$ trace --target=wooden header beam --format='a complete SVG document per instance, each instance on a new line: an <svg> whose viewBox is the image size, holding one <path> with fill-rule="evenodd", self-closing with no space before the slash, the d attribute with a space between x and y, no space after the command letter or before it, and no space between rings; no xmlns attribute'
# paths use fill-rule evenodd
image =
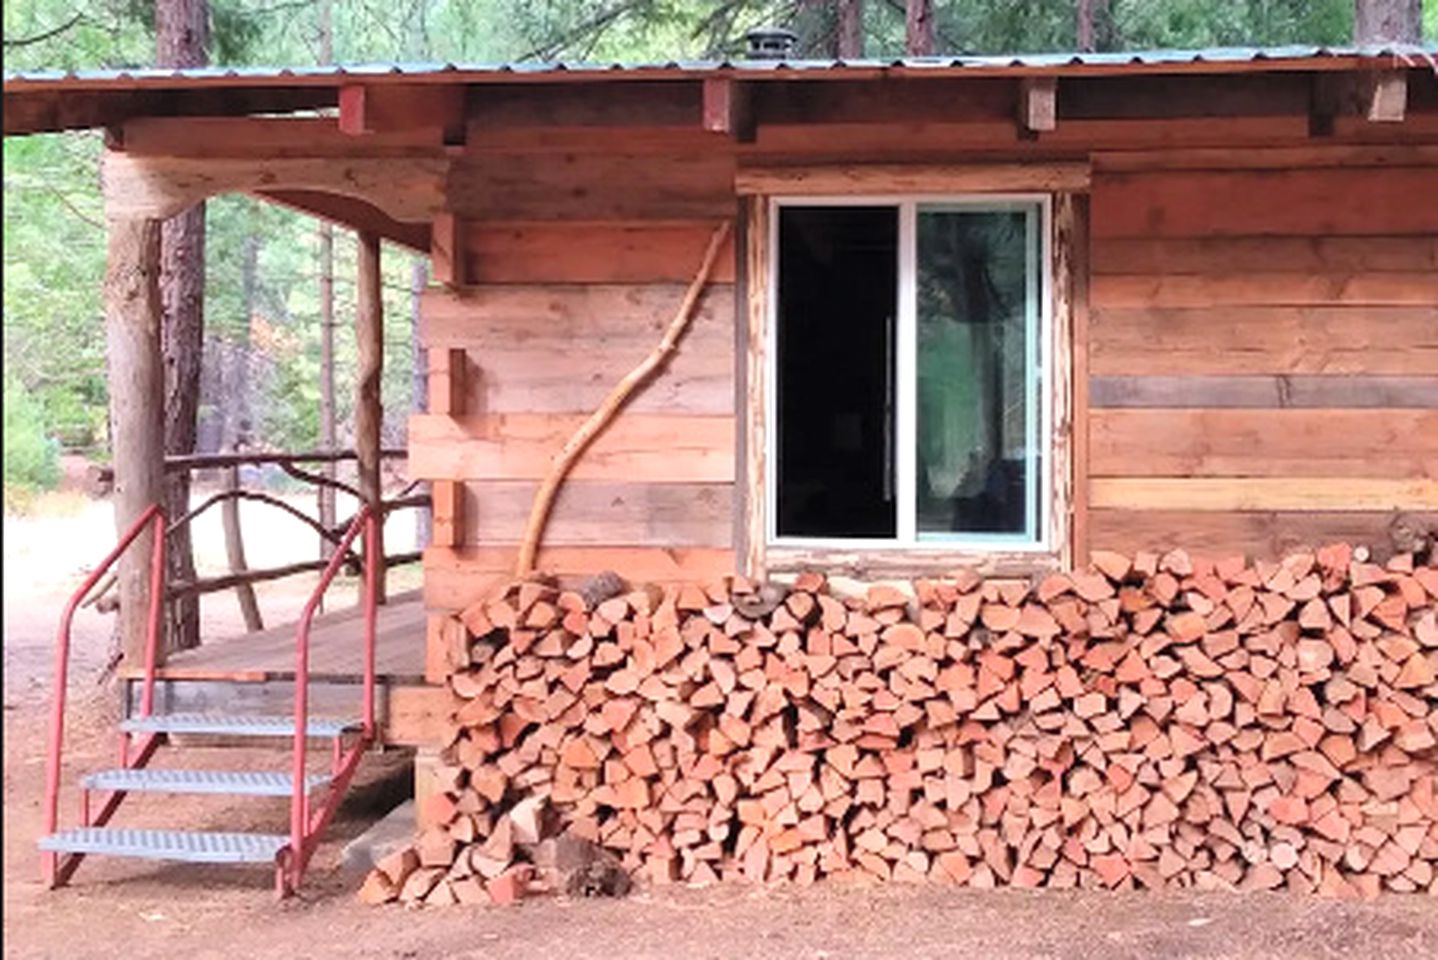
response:
<svg viewBox="0 0 1438 960"><path fill-rule="evenodd" d="M213 195L230 192L258 193L315 192L363 201L393 220L426 223L445 208L449 163L446 159L409 157L373 158L294 157L286 158L212 158L134 155L111 151L104 156L102 170L107 216L168 218Z"/></svg>
<svg viewBox="0 0 1438 960"><path fill-rule="evenodd" d="M740 195L758 195L767 194L813 196L876 193L918 193L923 194L1022 191L1087 192L1090 185L1090 166L1086 163L1060 162L946 165L921 164L848 164L797 166L763 166L741 167L735 174L735 190Z"/></svg>

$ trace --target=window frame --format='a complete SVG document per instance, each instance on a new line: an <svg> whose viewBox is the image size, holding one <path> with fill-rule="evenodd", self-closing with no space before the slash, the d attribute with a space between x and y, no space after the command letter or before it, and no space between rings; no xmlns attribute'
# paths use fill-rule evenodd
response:
<svg viewBox="0 0 1438 960"><path fill-rule="evenodd" d="M763 324L760 404L763 468L761 526L750 528L750 537L763 539L749 549L763 567L779 570L826 562L859 567L903 567L963 563L987 567L1004 566L1052 567L1061 562L1067 549L1068 516L1067 479L1068 459L1057 455L1069 423L1060 413L1068 386L1068 352L1061 336L1056 292L1055 193L1044 191L982 192L902 192L857 194L779 195L753 198L761 203L765 222L749 243L763 242L763 279L751 293L762 297ZM1035 517L1036 537L1021 539L1011 534L972 533L920 538L917 529L917 216L922 205L979 211L1010 208L1018 204L1038 207L1037 294L1037 336L1030 345L1040 356L1036 435L1042 445L1038 480L1042 511ZM898 282L896 290L895 373L895 433L896 535L892 538L780 537L777 530L777 386L778 290L780 213L786 207L833 207L838 206L878 206L895 208L898 218Z"/></svg>

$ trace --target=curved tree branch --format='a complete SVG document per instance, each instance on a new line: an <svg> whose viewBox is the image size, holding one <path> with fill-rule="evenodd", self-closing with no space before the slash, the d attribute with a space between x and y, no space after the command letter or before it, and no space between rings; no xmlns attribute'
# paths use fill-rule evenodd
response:
<svg viewBox="0 0 1438 960"><path fill-rule="evenodd" d="M359 500L363 500L361 493L353 486L321 475L304 470L291 463L279 463L284 472L294 478L317 485L329 487L345 492Z"/></svg>
<svg viewBox="0 0 1438 960"><path fill-rule="evenodd" d="M83 21L85 16L81 13L76 13L67 21L56 27L38 34L17 39L4 39L3 44L5 48L10 49L28 46L49 40L69 30Z"/></svg>

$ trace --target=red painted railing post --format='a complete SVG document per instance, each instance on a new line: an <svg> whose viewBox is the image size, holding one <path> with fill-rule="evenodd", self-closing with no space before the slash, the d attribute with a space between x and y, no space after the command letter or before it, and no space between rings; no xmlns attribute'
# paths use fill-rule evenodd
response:
<svg viewBox="0 0 1438 960"><path fill-rule="evenodd" d="M135 520L104 560L95 568L68 601L57 629L54 668L54 688L46 757L45 791L42 828L42 835L54 834L58 825L60 784L72 622L80 603L152 520L157 524L157 537L163 541L165 524L163 511L158 504L152 504ZM47 886L53 886L59 878L59 857L55 852L46 851L41 854L42 879ZM158 567L152 568L151 587L152 612L156 594L163 591L163 543L155 550L160 559ZM157 569L160 590L155 589Z"/></svg>
<svg viewBox="0 0 1438 960"><path fill-rule="evenodd" d="M166 536L166 519L163 513L157 513L154 519L155 527L150 584L150 605L147 631L145 673L140 712L142 718L152 715L159 647L165 606L164 587L167 557Z"/></svg>
<svg viewBox="0 0 1438 960"><path fill-rule="evenodd" d="M365 582L364 600L365 608L363 717L365 738L373 739L376 732L376 651L378 582L381 544L379 533L383 518L372 505L367 505L365 521Z"/></svg>
<svg viewBox="0 0 1438 960"><path fill-rule="evenodd" d="M297 626L296 647L295 692L290 840L287 863L289 870L289 890L297 889L310 855L309 840L311 832L306 781L308 724L309 643L312 624L322 598L349 553L351 546L362 531L370 532L372 512L367 504L360 509L322 573L319 581L304 608ZM374 584L376 571L367 560L365 573L366 637L366 714L364 737L368 740L372 724L372 697L375 600Z"/></svg>

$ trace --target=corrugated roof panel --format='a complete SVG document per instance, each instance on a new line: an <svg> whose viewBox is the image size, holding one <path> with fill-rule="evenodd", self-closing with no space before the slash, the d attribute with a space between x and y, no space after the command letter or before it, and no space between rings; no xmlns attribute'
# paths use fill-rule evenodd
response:
<svg viewBox="0 0 1438 960"><path fill-rule="evenodd" d="M1220 48L1093 53L1063 52L1027 54L889 58L766 60L735 59L638 63L565 61L494 63L364 63L327 66L266 67L214 67L183 69L144 68L70 71L25 71L4 73L4 85L132 82L161 84L178 81L270 80L391 76L427 77L445 73L465 74L481 80L485 75L537 75L563 73L585 74L623 72L638 76L708 74L732 71L742 73L878 71L897 69L913 71L977 69L984 70L1056 70L1104 67L1261 63L1332 58L1365 59L1380 58L1411 59L1432 63L1438 55L1438 45L1414 46L1395 45L1330 47L1309 45L1293 45L1267 48Z"/></svg>

